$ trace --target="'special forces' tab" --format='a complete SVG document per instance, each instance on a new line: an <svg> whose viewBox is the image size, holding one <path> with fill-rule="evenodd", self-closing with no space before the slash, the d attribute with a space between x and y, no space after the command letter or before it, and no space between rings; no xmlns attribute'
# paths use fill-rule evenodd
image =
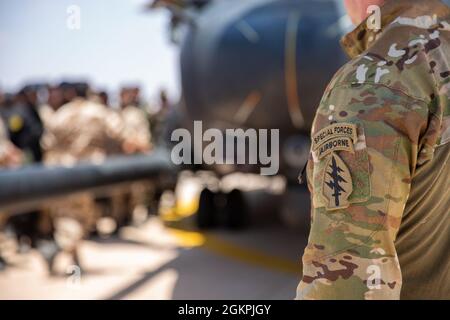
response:
<svg viewBox="0 0 450 320"><path fill-rule="evenodd" d="M357 133L356 124L348 123L337 123L326 127L321 130L314 135L312 139L313 146L312 147L313 150L316 150L326 142L333 139L340 137L346 137L350 139L355 143L357 139Z"/></svg>

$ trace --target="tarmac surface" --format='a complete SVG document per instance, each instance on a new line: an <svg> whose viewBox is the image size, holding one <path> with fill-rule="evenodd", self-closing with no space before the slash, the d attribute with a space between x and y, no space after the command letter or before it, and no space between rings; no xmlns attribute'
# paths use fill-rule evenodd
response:
<svg viewBox="0 0 450 320"><path fill-rule="evenodd" d="M306 236L300 232L275 224L256 226L243 231L231 231L222 229L206 232L200 232L188 227L164 223L160 218L153 217L138 227L126 227L121 229L119 235L104 239L99 238L87 240L82 243L80 251L82 270L72 265L70 259L61 255L55 263L61 272L61 276L49 276L44 260L36 250L17 256L13 265L0 272L0 299L270 299L293 299L301 274L300 258L306 243Z"/></svg>

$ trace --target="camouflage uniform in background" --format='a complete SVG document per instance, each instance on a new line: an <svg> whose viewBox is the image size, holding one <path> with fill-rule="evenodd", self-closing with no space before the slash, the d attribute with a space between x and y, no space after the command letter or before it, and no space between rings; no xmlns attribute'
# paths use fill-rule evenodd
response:
<svg viewBox="0 0 450 320"><path fill-rule="evenodd" d="M44 130L46 130L47 127L51 126L52 122L52 118L55 113L55 111L52 107L47 104L43 104L45 105L41 105L38 110L39 115L42 120L44 126Z"/></svg>
<svg viewBox="0 0 450 320"><path fill-rule="evenodd" d="M150 127L146 112L140 108L132 105L124 107L121 111L121 115L124 125L123 134L127 137L127 141L134 143L130 148L129 153L136 153L146 152L150 150L151 147L150 140L151 142Z"/></svg>
<svg viewBox="0 0 450 320"><path fill-rule="evenodd" d="M69 166L81 161L87 161L95 163L101 162L109 155L122 153L122 149L125 139L123 132L124 124L119 114L103 105L81 98L76 98L53 113L48 124L47 131L43 141L46 150L45 157L45 163L49 165L60 165ZM56 232L55 237L59 245L65 250L76 254L76 245L79 240L94 230L97 219L102 216L102 208L90 193L75 194L50 205L48 210L54 222Z"/></svg>
<svg viewBox="0 0 450 320"><path fill-rule="evenodd" d="M11 143L8 136L7 131L4 124L2 119L0 119L0 170L1 170L13 167L17 167L21 165L23 157L22 152ZM9 245L11 242L11 238L4 233L4 229L10 216L5 212L0 212L0 270L5 263L6 257L4 257L5 252L11 250L8 250Z"/></svg>
<svg viewBox="0 0 450 320"><path fill-rule="evenodd" d="M63 106L51 116L51 120L48 124L48 131L45 137L44 143L47 150L45 157L46 164L72 165L77 162L82 161L98 162L103 160L109 155L122 153L122 148L125 141L124 130L124 124L119 114L103 105L80 98L76 98L75 100Z"/></svg>
<svg viewBox="0 0 450 320"><path fill-rule="evenodd" d="M450 299L450 166L448 160L450 151L450 8L437 0L390 0L381 9L382 30L369 29L365 21L343 39L343 46L352 58L333 78L322 99L312 129L312 145L311 156L307 166L308 184L312 194L312 219L309 240L303 256L303 276L297 291L297 299Z"/></svg>
<svg viewBox="0 0 450 320"><path fill-rule="evenodd" d="M10 141L8 137L7 132L3 120L0 119L0 169L3 168L16 167L20 165L22 161L22 152L13 145Z"/></svg>
<svg viewBox="0 0 450 320"><path fill-rule="evenodd" d="M7 134L2 120L0 118L0 170L4 168L9 166L10 160L9 161L10 155L10 151L9 151L11 143L10 142L7 136ZM4 213L0 212L0 231L1 231L6 220L5 215ZM1 255L1 250L0 252L0 257Z"/></svg>
<svg viewBox="0 0 450 320"><path fill-rule="evenodd" d="M124 125L123 133L127 142L124 147L126 153L130 154L143 153L149 152L152 148L151 141L151 135L150 126L146 112L143 109L133 105L126 105L120 112ZM151 184L146 182L135 182L130 185L128 189L113 198L116 203L118 208L120 203L125 203L127 212L133 212L138 206L140 210L147 207L149 203L148 195L151 193Z"/></svg>

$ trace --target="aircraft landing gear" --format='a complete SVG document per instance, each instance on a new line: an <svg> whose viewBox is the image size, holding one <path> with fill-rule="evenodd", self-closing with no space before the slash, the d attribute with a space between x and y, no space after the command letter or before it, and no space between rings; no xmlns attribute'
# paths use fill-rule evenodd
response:
<svg viewBox="0 0 450 320"><path fill-rule="evenodd" d="M223 209L225 221L225 225L230 229L236 230L245 228L249 222L247 205L245 201L244 196L242 191L234 188L231 192L226 195L226 203L224 209Z"/></svg>
<svg viewBox="0 0 450 320"><path fill-rule="evenodd" d="M248 210L242 190L234 189L230 193L214 192L206 188L200 193L199 206L196 218L198 227L203 230L225 225L226 228L236 230L245 228L248 224Z"/></svg>
<svg viewBox="0 0 450 320"><path fill-rule="evenodd" d="M217 223L216 218L215 194L215 193L210 190L206 188L201 191L199 200L199 204L197 213L196 218L197 225L199 229L209 229L215 227Z"/></svg>

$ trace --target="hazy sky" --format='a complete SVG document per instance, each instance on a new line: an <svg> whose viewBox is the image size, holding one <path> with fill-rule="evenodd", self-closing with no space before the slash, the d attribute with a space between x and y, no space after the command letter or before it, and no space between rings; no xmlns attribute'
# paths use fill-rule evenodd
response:
<svg viewBox="0 0 450 320"><path fill-rule="evenodd" d="M165 11L143 12L142 6L150 0L19 0L7 1L1 0L0 5L0 87L4 90L15 90L25 82L47 80L58 82L63 78L86 79L98 88L113 91L117 90L121 84L140 83L147 96L155 96L157 91L164 86L172 97L178 97L179 91L178 48L170 43L167 33L168 15ZM70 15L66 10L71 5L77 5L81 10L81 30L70 30L67 26L67 21Z"/></svg>

